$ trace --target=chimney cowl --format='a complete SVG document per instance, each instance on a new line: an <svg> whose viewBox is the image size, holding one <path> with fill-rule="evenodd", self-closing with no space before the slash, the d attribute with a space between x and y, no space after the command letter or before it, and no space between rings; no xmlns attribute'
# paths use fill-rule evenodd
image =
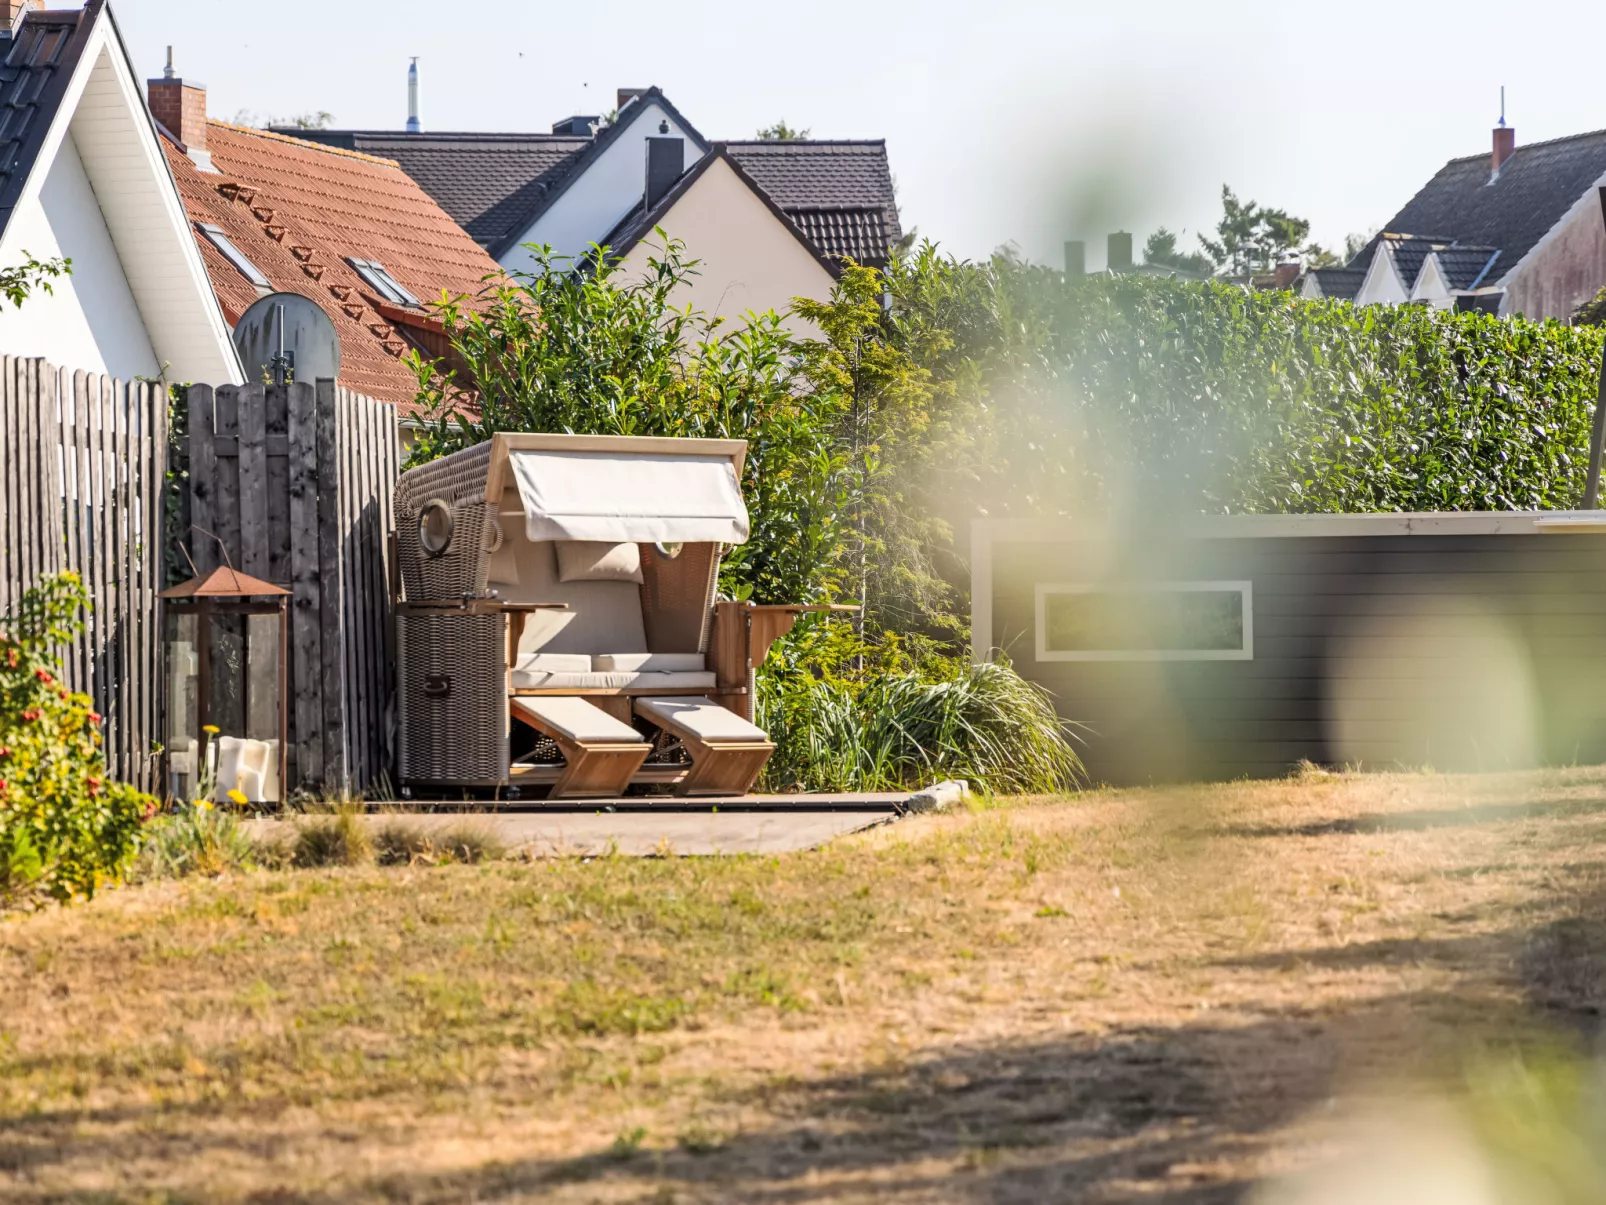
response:
<svg viewBox="0 0 1606 1205"><path fill-rule="evenodd" d="M181 144L186 154L202 171L215 172L207 148L207 95L205 83L183 79L173 72L171 46L163 77L147 80L147 101L152 117L174 138Z"/></svg>
<svg viewBox="0 0 1606 1205"><path fill-rule="evenodd" d="M422 133L419 106L419 86L418 57L412 55L408 72L408 115L404 132L411 134Z"/></svg>

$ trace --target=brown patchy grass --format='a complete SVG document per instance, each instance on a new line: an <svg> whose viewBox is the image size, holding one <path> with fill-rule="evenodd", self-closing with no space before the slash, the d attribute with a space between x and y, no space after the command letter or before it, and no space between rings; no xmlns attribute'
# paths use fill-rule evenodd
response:
<svg viewBox="0 0 1606 1205"><path fill-rule="evenodd" d="M567 861L265 873L123 889L86 906L0 923L0 1201L454 1201L1031 1202L1050 1200L1237 1200L1251 1183L1329 1152L1331 1106L1405 1083L1452 1083L1480 1053L1590 1038L1606 986L1606 770L1495 776L1310 776L1289 782L1104 793L910 821L812 853L773 858Z"/></svg>

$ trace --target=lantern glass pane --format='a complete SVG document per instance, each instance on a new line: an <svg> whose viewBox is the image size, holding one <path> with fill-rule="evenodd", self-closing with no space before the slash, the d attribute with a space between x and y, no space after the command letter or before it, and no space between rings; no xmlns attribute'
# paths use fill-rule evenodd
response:
<svg viewBox="0 0 1606 1205"><path fill-rule="evenodd" d="M198 716L199 666L196 613L171 609L166 614L167 693L165 746L167 751L168 777L167 792L174 799L188 801L197 796L200 723Z"/></svg>

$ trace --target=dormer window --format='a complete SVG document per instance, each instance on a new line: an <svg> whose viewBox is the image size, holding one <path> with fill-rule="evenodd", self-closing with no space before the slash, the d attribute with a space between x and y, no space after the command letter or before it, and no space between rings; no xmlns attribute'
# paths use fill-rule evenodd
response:
<svg viewBox="0 0 1606 1205"><path fill-rule="evenodd" d="M418 308L422 305L419 300L394 279L385 267L377 261L349 258L348 262L364 281L387 301L400 306Z"/></svg>
<svg viewBox="0 0 1606 1205"><path fill-rule="evenodd" d="M197 223L197 227L211 244L254 286L260 289L272 289L271 282L232 242L220 227L206 223Z"/></svg>

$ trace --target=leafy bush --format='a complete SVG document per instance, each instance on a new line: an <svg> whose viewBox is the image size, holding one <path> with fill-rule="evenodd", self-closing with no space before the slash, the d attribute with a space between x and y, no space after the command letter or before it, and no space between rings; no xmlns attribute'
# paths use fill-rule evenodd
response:
<svg viewBox="0 0 1606 1205"><path fill-rule="evenodd" d="M867 647L840 627L832 634L809 633L760 674L757 721L778 745L762 779L766 789L827 791L913 789L944 778L963 778L982 791L997 793L1051 793L1072 788L1081 780L1081 763L1046 690L1022 679L1006 662L976 666L907 650L894 635Z"/></svg>
<svg viewBox="0 0 1606 1205"><path fill-rule="evenodd" d="M99 886L120 878L135 854L141 825L155 813L157 801L128 785L108 780L99 728L100 720L87 696L68 691L53 652L82 629L81 611L89 602L78 576L69 573L45 580L24 595L16 612L0 624L0 907L32 900L90 898Z"/></svg>

